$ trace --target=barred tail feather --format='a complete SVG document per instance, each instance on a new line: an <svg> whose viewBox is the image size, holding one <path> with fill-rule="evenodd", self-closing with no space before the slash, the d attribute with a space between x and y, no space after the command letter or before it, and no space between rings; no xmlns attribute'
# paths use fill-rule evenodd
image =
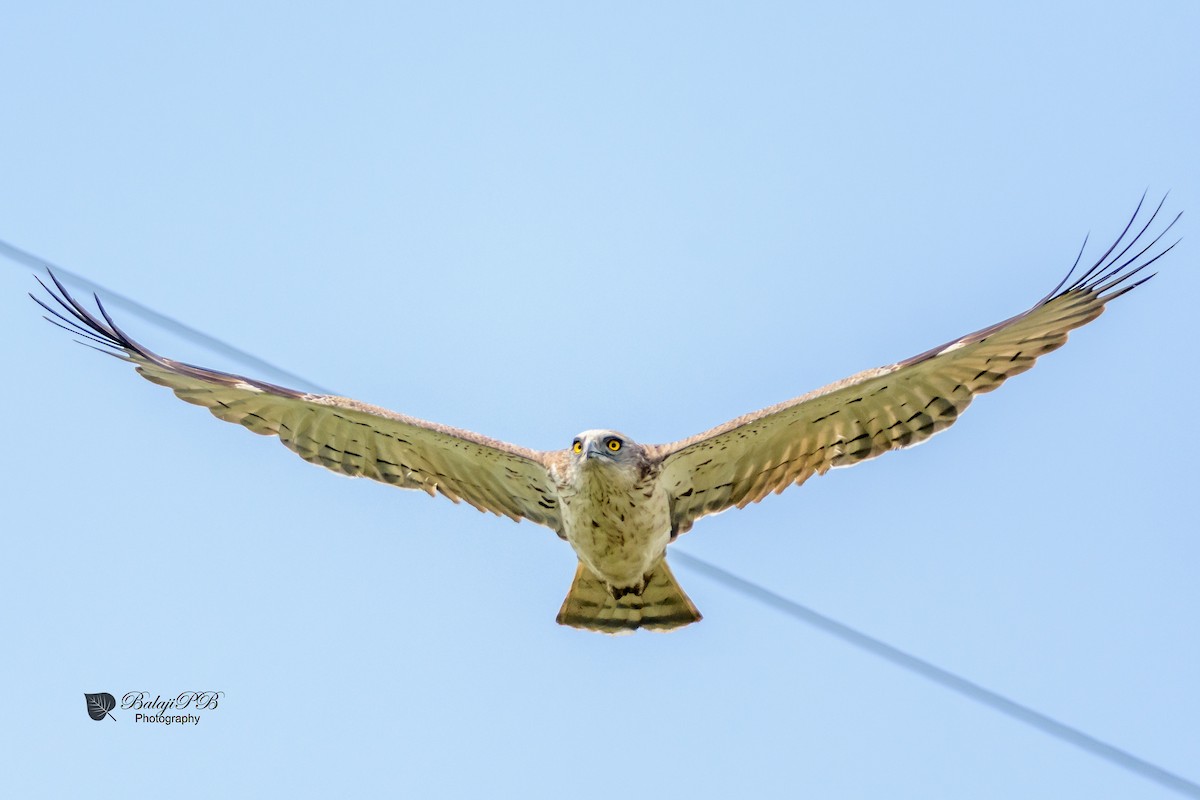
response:
<svg viewBox="0 0 1200 800"><path fill-rule="evenodd" d="M665 631L688 625L702 618L695 606L679 586L664 559L659 561L652 571L641 595L629 593L616 600L604 581L579 562L573 583L556 618L559 624L612 634L629 633L639 628L655 631Z"/></svg>

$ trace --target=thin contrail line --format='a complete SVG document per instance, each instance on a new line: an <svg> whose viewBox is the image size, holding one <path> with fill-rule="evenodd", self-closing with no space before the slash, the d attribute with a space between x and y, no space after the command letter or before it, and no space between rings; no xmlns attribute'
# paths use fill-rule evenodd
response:
<svg viewBox="0 0 1200 800"><path fill-rule="evenodd" d="M1200 798L1200 785L1079 730L848 626L675 547L673 558L733 590L817 628L884 660L1067 743L1071 744L1101 759L1189 797ZM0 240L0 253L21 264L36 270L52 268L55 274L103 295L108 305L117 306L200 344L220 354L286 378L293 384L303 384L306 388L326 394L332 393L309 380L275 366L271 363L101 286L79 275Z"/></svg>

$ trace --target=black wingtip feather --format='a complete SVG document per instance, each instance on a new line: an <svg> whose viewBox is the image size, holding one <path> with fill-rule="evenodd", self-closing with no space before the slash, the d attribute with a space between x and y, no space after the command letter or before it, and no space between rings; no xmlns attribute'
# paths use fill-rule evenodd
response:
<svg viewBox="0 0 1200 800"><path fill-rule="evenodd" d="M47 317L47 321L78 335L86 336L92 341L111 349L123 351L129 355L155 359L154 355L134 341L114 323L98 297L93 295L104 321L98 318L74 298L52 270L46 269L55 290L38 276L34 276L43 289L59 308L55 308L36 295L30 293L31 299L66 326Z"/></svg>
<svg viewBox="0 0 1200 800"><path fill-rule="evenodd" d="M1179 212L1161 231L1134 255L1123 261L1126 255L1145 237L1165 204L1168 194L1164 195L1146 221L1132 238L1126 239L1141 214L1146 198L1145 192L1120 235L1090 267L1072 280L1079 262L1079 256L1066 276L1047 297L1043 303L1062 295L1077 293L1096 294L1105 303L1146 282L1152 275L1130 283L1132 279L1175 247L1179 240L1156 253L1150 253L1179 220L1183 212Z"/></svg>
<svg viewBox="0 0 1200 800"><path fill-rule="evenodd" d="M1078 253L1071 267L1067 273L1060 281L1039 303L1043 303L1056 296L1063 287L1071 278L1078 266L1085 251L1090 238L1091 233L1089 231L1085 236Z"/></svg>
<svg viewBox="0 0 1200 800"><path fill-rule="evenodd" d="M86 327L77 321L78 315L71 309L65 306L75 319L69 319L57 310L51 307L39 298L31 293L28 295L41 307L59 321L44 316L43 318L61 328L73 334L89 336L97 339L110 346L119 347L118 343L102 332L98 334L91 325ZM50 295L63 306L62 301L57 297L52 294Z"/></svg>
<svg viewBox="0 0 1200 800"><path fill-rule="evenodd" d="M124 360L130 360L128 357L116 352L93 345L85 341L75 340L75 343L87 347L105 355Z"/></svg>
<svg viewBox="0 0 1200 800"><path fill-rule="evenodd" d="M1157 244L1178 220L1182 213L1177 214L1176 218L1148 244L1132 257L1121 265L1112 268L1140 239L1150 227L1165 201L1165 197L1137 236L1127 244L1118 255L1113 257L1105 268L1109 270L1093 280L1093 284L1104 282L1135 262L1143 255Z"/></svg>
<svg viewBox="0 0 1200 800"><path fill-rule="evenodd" d="M305 397L306 393L246 377L204 368L164 358L138 343L116 324L98 296L93 292L93 298L102 320L73 297L51 269L46 272L57 291L49 286L39 276L34 276L46 293L62 310L56 309L35 295L29 295L40 306L67 326L69 332L86 336L93 342L124 353L108 353L135 362L144 362L166 370L207 380L229 383L244 383L268 392L290 397ZM65 327L55 322L58 327Z"/></svg>
<svg viewBox="0 0 1200 800"><path fill-rule="evenodd" d="M119 327L115 323L97 294L93 292L93 297L97 307L111 329L124 344L126 348L131 349L144 354L150 352L134 340Z"/></svg>
<svg viewBox="0 0 1200 800"><path fill-rule="evenodd" d="M117 345L90 332L82 329L77 326L69 326L47 316L42 316L46 321L74 335L82 336L94 343L110 348L119 349Z"/></svg>
<svg viewBox="0 0 1200 800"><path fill-rule="evenodd" d="M1093 266L1082 274L1068 289L1068 291L1073 290L1088 280L1101 266L1107 260L1109 256L1119 245L1135 222L1145 202L1146 193L1144 192L1129 220L1119 236L1101 256Z"/></svg>

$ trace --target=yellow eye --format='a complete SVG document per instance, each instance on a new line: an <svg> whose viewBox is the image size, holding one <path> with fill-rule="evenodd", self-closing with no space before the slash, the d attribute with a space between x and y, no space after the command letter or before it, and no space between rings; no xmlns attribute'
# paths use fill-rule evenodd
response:
<svg viewBox="0 0 1200 800"><path fill-rule="evenodd" d="M583 449L582 442L579 440L574 440L572 447L573 452L577 454L581 453Z"/></svg>
<svg viewBox="0 0 1200 800"><path fill-rule="evenodd" d="M622 445L621 440L613 438L608 440L607 444L609 451L616 452L620 450Z"/></svg>

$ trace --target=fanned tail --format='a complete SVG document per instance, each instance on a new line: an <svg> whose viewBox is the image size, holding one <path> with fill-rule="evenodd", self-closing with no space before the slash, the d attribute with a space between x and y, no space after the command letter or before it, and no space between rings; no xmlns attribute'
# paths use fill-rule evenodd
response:
<svg viewBox="0 0 1200 800"><path fill-rule="evenodd" d="M680 587L663 558L652 570L644 590L639 596L631 592L616 600L605 583L580 562L574 580L557 617L558 624L613 634L629 633L639 628L655 631L666 631L685 626L701 619L701 614Z"/></svg>

